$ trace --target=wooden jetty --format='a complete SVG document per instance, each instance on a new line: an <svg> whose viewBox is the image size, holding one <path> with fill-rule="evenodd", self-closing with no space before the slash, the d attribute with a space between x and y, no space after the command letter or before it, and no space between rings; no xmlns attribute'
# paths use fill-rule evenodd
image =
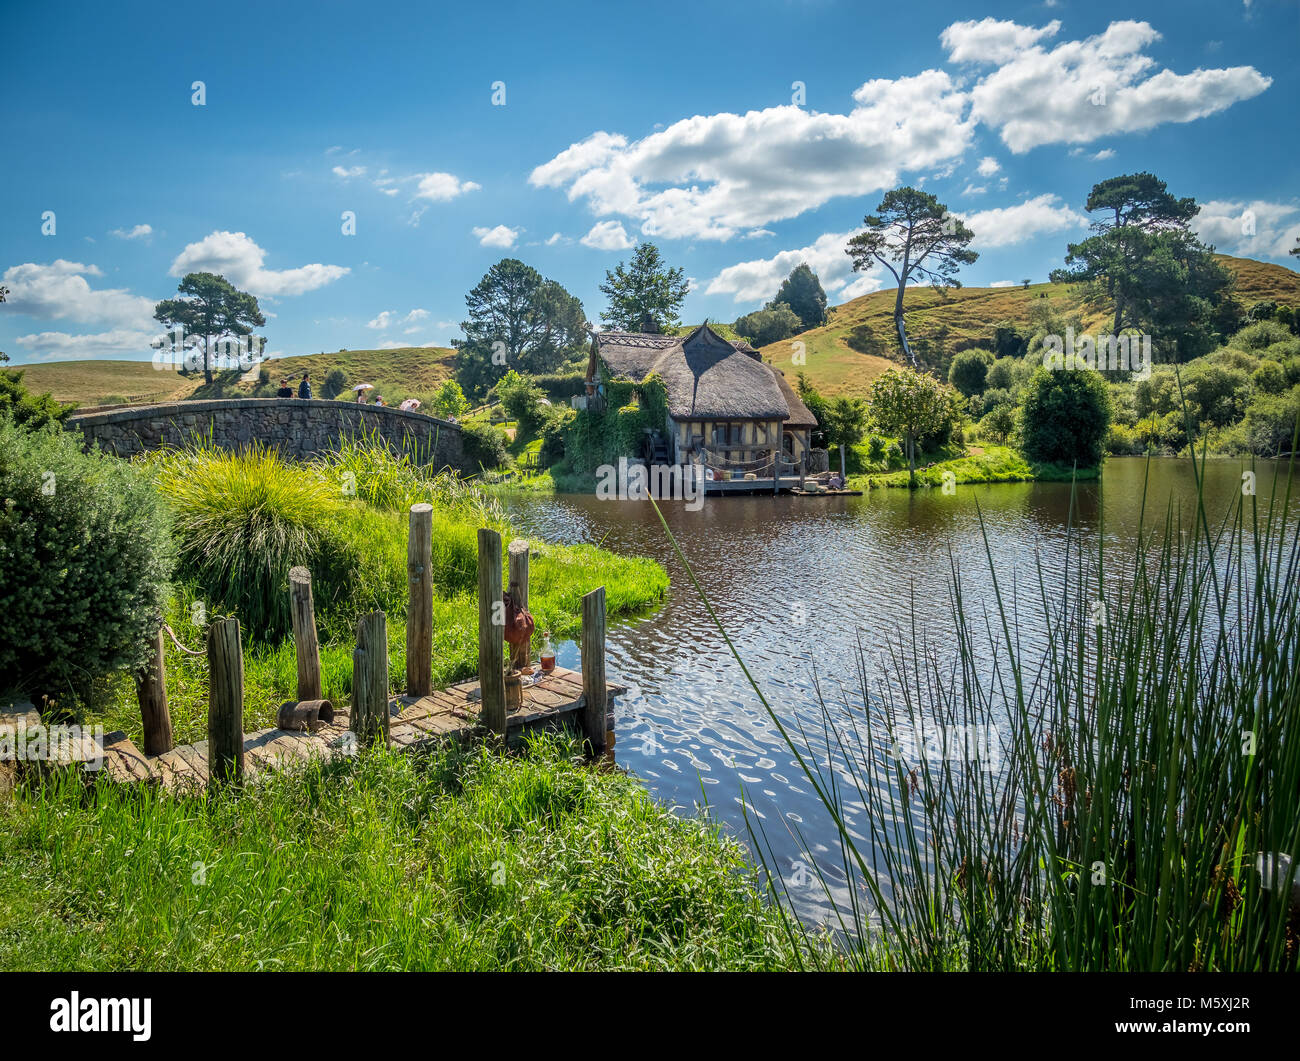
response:
<svg viewBox="0 0 1300 1061"><path fill-rule="evenodd" d="M605 587L588 592L582 603L581 672L556 666L548 674L529 664L526 645L505 655L501 536L492 529L479 530L479 677L441 690L431 689L432 608L430 505L413 505L410 516L406 691L395 695L389 686L385 613L372 612L358 619L350 706L337 709L321 696L319 652L308 570L294 567L289 585L297 660L298 699L281 706L279 723L293 727L242 732L243 669L238 619L218 619L208 626L209 700L208 740L174 747L167 705L161 627L152 641L151 661L136 678L144 731L143 751L121 731L95 738L82 735L65 761L93 763L115 782L156 784L171 792L237 783L314 759L333 761L379 741L401 750L419 749L440 741L493 739L515 747L528 731L572 728L581 733L591 754L602 755L612 743L612 704L628 688L605 680ZM515 602L528 601L528 542L510 542L509 588ZM0 715L0 726L40 727L39 716L26 705Z"/></svg>

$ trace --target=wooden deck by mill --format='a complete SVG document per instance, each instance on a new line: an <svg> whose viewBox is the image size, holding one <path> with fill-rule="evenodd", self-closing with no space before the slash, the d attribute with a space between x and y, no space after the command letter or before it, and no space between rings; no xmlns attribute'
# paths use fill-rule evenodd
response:
<svg viewBox="0 0 1300 1061"><path fill-rule="evenodd" d="M453 685L423 697L394 696L389 699L389 742L399 750L417 749L448 738L466 741L486 737L487 731L478 720L479 684L476 680ZM339 711L333 720L310 733L268 728L244 734L245 779L317 758L326 761L352 753L356 746L346 712ZM124 734L108 734L103 743L104 772L115 781L158 784L168 791L208 785L207 741L177 747L156 757L145 756ZM580 716L585 706L581 673L557 666L551 674L542 676L536 684L525 685L523 707L507 716L506 745L517 745L526 731L561 727ZM627 691L627 687L607 682L609 700Z"/></svg>

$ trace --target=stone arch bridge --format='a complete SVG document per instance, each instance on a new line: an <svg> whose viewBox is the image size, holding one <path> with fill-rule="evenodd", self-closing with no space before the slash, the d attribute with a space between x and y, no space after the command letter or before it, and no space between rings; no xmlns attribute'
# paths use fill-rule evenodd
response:
<svg viewBox="0 0 1300 1061"><path fill-rule="evenodd" d="M243 398L239 399L196 400L123 407L104 407L75 411L66 422L67 428L81 431L88 445L98 445L103 451L124 457L169 445L180 445L195 437L209 438L214 445L226 449L241 449L257 441L279 451L285 458L306 458L338 448L341 438L366 436L377 437L418 463L469 471L464 465L460 427L448 421L391 407L322 399Z"/></svg>

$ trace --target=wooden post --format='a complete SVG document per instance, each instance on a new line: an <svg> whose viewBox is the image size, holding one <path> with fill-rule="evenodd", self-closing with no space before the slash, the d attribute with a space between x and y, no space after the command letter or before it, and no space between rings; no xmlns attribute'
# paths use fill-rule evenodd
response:
<svg viewBox="0 0 1300 1061"><path fill-rule="evenodd" d="M165 683L164 632L160 624L151 644L150 657L137 675L137 690L142 719L144 753L149 756L156 756L172 750L174 744Z"/></svg>
<svg viewBox="0 0 1300 1061"><path fill-rule="evenodd" d="M511 595L516 607L526 610L529 602L529 567L530 551L528 541L521 539L510 541L508 548L508 584ZM531 662L531 645L522 645L515 648L512 660L515 669L523 668Z"/></svg>
<svg viewBox="0 0 1300 1061"><path fill-rule="evenodd" d="M411 696L427 696L432 693L431 671L433 586L431 566L432 505L419 502L410 508L408 542L408 606L406 630L406 675L407 693Z"/></svg>
<svg viewBox="0 0 1300 1061"><path fill-rule="evenodd" d="M481 693L480 722L492 732L504 738L506 731L506 709L504 679L504 608L502 602L502 555L500 534L490 529L480 528L478 532L478 591L479 611L478 634L479 658L478 673Z"/></svg>
<svg viewBox="0 0 1300 1061"><path fill-rule="evenodd" d="M244 775L244 745L242 723L244 677L239 623L236 618L215 621L209 625L207 635L207 651L209 667L208 755L210 784L239 783Z"/></svg>
<svg viewBox="0 0 1300 1061"><path fill-rule="evenodd" d="M596 754L604 753L607 729L607 693L605 659L606 608L605 587L601 586L585 595L582 601L581 661L585 704L583 718L584 734Z"/></svg>
<svg viewBox="0 0 1300 1061"><path fill-rule="evenodd" d="M318 638L314 614L311 574L307 568L296 565L289 572L291 615L297 662L297 700L319 700L322 696Z"/></svg>
<svg viewBox="0 0 1300 1061"><path fill-rule="evenodd" d="M378 740L387 745L389 737L389 703L386 617L384 611L374 611L360 618L357 625L357 641L353 656L353 679L351 725L359 746L367 747Z"/></svg>

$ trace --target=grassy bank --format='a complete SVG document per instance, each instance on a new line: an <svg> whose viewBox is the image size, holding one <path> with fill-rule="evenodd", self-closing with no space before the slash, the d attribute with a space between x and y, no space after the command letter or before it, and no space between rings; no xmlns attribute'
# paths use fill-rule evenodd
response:
<svg viewBox="0 0 1300 1061"><path fill-rule="evenodd" d="M700 819L678 817L652 800L636 780L581 765L570 746L546 737L520 756L447 748L426 758L383 752L275 778L232 799L186 799L104 785L88 799L79 780L8 798L0 814L0 970L315 970L760 969L789 967L791 951L773 911L764 907L741 849Z"/></svg>
<svg viewBox="0 0 1300 1061"><path fill-rule="evenodd" d="M278 705L296 694L296 662L286 606L289 568L299 563L312 571L319 635L324 696L345 702L350 694L356 618L365 611L382 608L388 616L390 678L395 689L405 681L406 545L409 507L418 501L433 504L433 680L439 686L473 676L477 666L477 528L487 526L502 532L503 546L515 535L494 499L446 474L436 476L381 448L356 441L310 465L292 464L258 448L236 454L196 447L153 454L143 464L174 512L181 562L165 618L179 641L192 649L202 648L206 624L217 614L240 617L245 646L245 730L272 725ZM660 564L644 558L619 556L590 545L555 545L533 540L530 567L530 609L536 620L536 637L577 638L581 628L581 596L603 584L611 619L636 614L663 599L668 576ZM178 742L201 740L206 731L207 666L205 657L188 655L166 638L169 705ZM109 682L89 718L139 738L141 723L133 683L121 674Z"/></svg>

